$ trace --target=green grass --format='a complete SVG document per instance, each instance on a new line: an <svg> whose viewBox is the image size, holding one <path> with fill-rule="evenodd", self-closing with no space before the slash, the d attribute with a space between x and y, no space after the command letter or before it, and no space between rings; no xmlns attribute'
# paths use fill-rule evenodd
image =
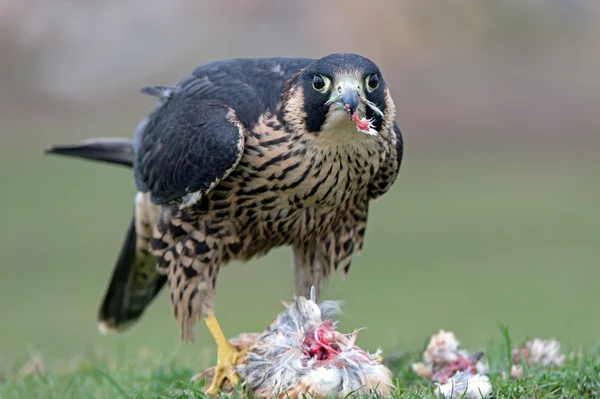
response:
<svg viewBox="0 0 600 399"><path fill-rule="evenodd" d="M554 337L570 345L591 344L600 340L600 318L589 317L597 312L598 259L600 187L597 183L598 169L579 164L490 159L408 158L393 191L371 206L364 251L354 262L345 282L335 275L324 292L324 299L345 300L341 329L368 327L361 336L367 349L380 346L385 350L418 346L425 335L440 328L452 329L468 345L484 346L501 323L512 326L515 338L522 339L529 335ZM0 281L0 368L13 360L23 361L31 348L41 351L46 358L70 358L96 347L114 355L123 345L126 358L143 346L164 352L178 346L178 334L167 296L162 292L135 329L122 338L100 336L96 329L96 314L134 206L131 176L125 169L39 155L40 145L34 152L0 157L0 178L4 192L0 214L0 252L2 256L2 277ZM216 311L227 334L260 330L280 309L280 302L293 294L289 250L284 247L248 264L233 263L222 269L217 286ZM210 344L206 332L199 328L197 345L201 348Z"/></svg>
<svg viewBox="0 0 600 399"><path fill-rule="evenodd" d="M25 372L18 367L0 376L0 398L58 398L62 399L77 398L174 398L189 399L206 397L201 390L205 382L191 383L188 379L200 370L182 361L172 354L161 356L151 355L149 351L143 351L133 360L122 361L108 360L96 354L66 362L56 361L41 372ZM506 376L510 366L508 358L509 348L499 332L493 344L489 345L484 357L490 367L489 377L493 387L493 396L498 399L577 398L597 398L600 392L600 347L592 347L585 351L579 350L568 355L565 365L559 368L528 367L524 378L516 380ZM423 399L434 398L434 384L420 378L412 371L411 364L420 360L421 349L389 355L385 362L393 372L396 388L394 398L404 398ZM237 389L230 397L240 397L241 390ZM36 360L30 360L28 364L36 364Z"/></svg>
<svg viewBox="0 0 600 399"><path fill-rule="evenodd" d="M598 378L598 351L591 346L600 340L600 318L595 317L598 301L600 222L600 190L597 161L473 151L432 155L430 151L414 148L407 156L398 181L389 194L371 206L365 248L344 282L335 275L324 292L324 298L345 301L339 329L345 331L366 326L358 344L372 351L380 346L387 354L403 348L407 357L393 367L405 397L420 398L428 387L409 374L409 366L426 337L442 328L454 331L468 349L487 348L494 367L492 375L495 387L508 397L562 397L551 393L558 388L570 391ZM3 190L0 209L0 251L2 258L0 285L0 349L1 399L14 397L95 398L176 396L178 388L194 392L197 388L185 383L190 375L210 365L212 345L205 330L199 326L195 346L181 346L167 296L163 292L132 331L121 337L99 335L96 329L96 313L132 211L133 191L130 173L120 168L39 155L43 143L32 143L26 150L0 156L0 180ZM260 330L282 309L279 301L289 299L292 293L289 249L279 249L248 264L234 263L221 270L217 287L216 312L227 335ZM559 371L535 373L535 377L513 384L501 381L499 373L505 368L505 351L494 345L502 339L497 326L508 324L517 343L531 336L560 339L566 348L590 348ZM47 375L20 377L13 372L38 351L47 363ZM75 140L52 137L43 142L68 142ZM79 138L95 135L87 132Z"/></svg>

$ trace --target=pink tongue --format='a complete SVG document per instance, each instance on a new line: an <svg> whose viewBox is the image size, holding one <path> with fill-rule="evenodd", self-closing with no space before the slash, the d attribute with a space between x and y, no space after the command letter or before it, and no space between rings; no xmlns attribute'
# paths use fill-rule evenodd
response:
<svg viewBox="0 0 600 399"><path fill-rule="evenodd" d="M353 121L356 123L358 129L362 131L369 131L370 126L369 125L368 121L366 119L364 120L359 119L357 112L355 111L352 116Z"/></svg>

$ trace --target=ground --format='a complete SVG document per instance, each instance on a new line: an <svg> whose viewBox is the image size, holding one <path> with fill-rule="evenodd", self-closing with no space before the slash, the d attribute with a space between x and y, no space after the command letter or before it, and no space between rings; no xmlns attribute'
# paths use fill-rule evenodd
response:
<svg viewBox="0 0 600 399"><path fill-rule="evenodd" d="M569 349L588 348L583 369L579 361L569 363L567 377L553 372L514 386L538 387L540 399L564 380L571 388L599 374L600 353L592 348L599 338L600 320L597 316L599 270L598 259L600 190L597 157L569 161L557 156L469 151L430 154L413 139L396 187L372 206L364 251L356 260L346 281L334 277L325 290L325 299L344 300L340 331L363 327L358 344L373 351L380 345L386 355L402 349L409 357L393 369L399 373L399 388L409 398L428 397L410 372L410 365L429 336L442 328L454 331L469 350L486 350L497 370L503 370L504 355L498 324L509 324L514 341L521 342L530 337L557 338ZM134 192L130 172L120 168L41 156L40 150L48 143L68 142L103 133L86 131L76 136L60 139L51 134L23 151L0 155L0 182L5 193L0 210L0 252L3 256L0 295L0 398L76 398L155 397L160 394L176 398L176 389L196 389L182 381L214 361L214 347L204 326L199 325L194 346L181 345L167 295L160 295L136 328L124 336L101 336L96 329L96 313L132 211ZM288 300L292 291L289 249L278 250L247 265L233 264L222 270L219 280L216 312L228 337L244 331L261 331L281 309L281 300ZM38 351L47 365L47 376L7 379ZM513 398L536 396L515 393Z"/></svg>
<svg viewBox="0 0 600 399"><path fill-rule="evenodd" d="M157 356L143 350L136 361L130 360L121 362L104 360L94 356L65 363L58 363L50 367L42 365L39 358L34 356L23 366L15 368L12 373L0 375L0 398L113 398L169 398L186 399L203 398L202 385L188 382L189 377L197 370L184 365L171 355ZM556 369L529 369L525 378L517 381L505 378L508 367L507 330L498 333L497 344L490 345L484 358L488 360L490 367L490 379L493 386L494 397L498 399L543 398L597 398L600 392L600 347L578 350L569 355L564 366ZM396 398L426 399L434 398L432 385L416 376L411 367L412 363L419 360L423 347L415 350L392 354L386 361L395 375L397 389ZM233 392L232 397L240 397L240 390Z"/></svg>

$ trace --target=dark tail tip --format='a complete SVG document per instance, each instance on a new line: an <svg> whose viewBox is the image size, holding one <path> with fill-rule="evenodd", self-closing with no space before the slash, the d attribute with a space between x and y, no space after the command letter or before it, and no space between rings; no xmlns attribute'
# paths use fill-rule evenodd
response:
<svg viewBox="0 0 600 399"><path fill-rule="evenodd" d="M55 154L74 157L103 162L117 164L129 167L133 166L134 157L133 150L133 143L131 139L125 138L94 138L79 143L67 145L53 145L44 149L44 154Z"/></svg>

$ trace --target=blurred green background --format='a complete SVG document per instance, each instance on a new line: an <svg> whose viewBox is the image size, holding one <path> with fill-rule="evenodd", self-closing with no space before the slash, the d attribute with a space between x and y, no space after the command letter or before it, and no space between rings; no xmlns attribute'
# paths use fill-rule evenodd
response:
<svg viewBox="0 0 600 399"><path fill-rule="evenodd" d="M153 99L138 94L140 86L174 83L200 63L216 59L243 56L318 56L343 51L362 53L379 64L392 91L405 139L405 158L398 181L390 193L372 206L365 248L345 282L335 276L325 291L325 298L345 300L341 330L365 327L358 342L370 349L415 349L439 328L452 329L467 346L477 347L500 337L499 325L508 324L516 340L531 336L556 337L572 347L596 342L600 336L597 310L600 303L600 185L599 181L600 71L600 4L592 1L480 1L430 2L409 1L279 2L270 0L215 2L142 0L74 3L60 0L43 3L13 0L0 16L0 251L2 258L0 281L0 367L21 361L37 350L47 359L72 359L91 352L128 359L145 346L194 362L214 348L203 325L197 327L197 342L191 347L179 345L177 328L166 295L161 295L134 329L123 337L101 336L96 329L96 314L132 212L134 190L130 172L123 168L41 155L47 144L72 142L95 136L130 136L137 122L154 106ZM292 293L289 249L280 249L248 264L234 263L223 269L219 278L216 311L227 334L264 329Z"/></svg>

